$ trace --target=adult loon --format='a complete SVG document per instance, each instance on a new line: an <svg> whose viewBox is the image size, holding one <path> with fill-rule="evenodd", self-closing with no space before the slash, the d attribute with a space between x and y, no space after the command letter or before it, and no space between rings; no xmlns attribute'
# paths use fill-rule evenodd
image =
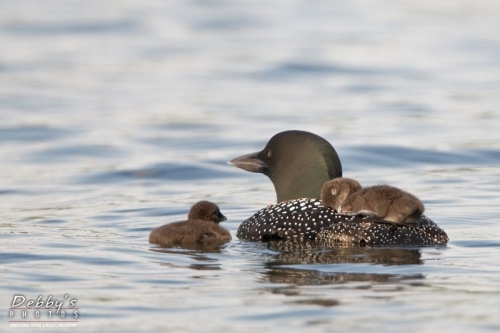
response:
<svg viewBox="0 0 500 333"><path fill-rule="evenodd" d="M188 214L188 220L170 223L164 225L156 228L150 233L149 242L152 244L157 244L162 247L174 247L176 246L188 249L215 250L225 243L231 240L230 233L225 229L219 226L219 223L227 219L220 211L217 205L208 201L200 201L193 205Z"/></svg>
<svg viewBox="0 0 500 333"><path fill-rule="evenodd" d="M262 173L269 177L275 188L278 203L262 209L246 220L242 222L237 231L237 237L245 240L258 241L276 239L315 239L329 244L372 245L439 245L446 244L448 240L447 234L423 214L417 223L410 225L399 225L371 216L360 216L337 213L333 208L325 206L320 200L321 190L325 182L333 178L342 177L342 168L340 160L333 146L320 136L304 131L292 130L279 133L272 137L263 150L236 158L227 163L250 172Z"/></svg>

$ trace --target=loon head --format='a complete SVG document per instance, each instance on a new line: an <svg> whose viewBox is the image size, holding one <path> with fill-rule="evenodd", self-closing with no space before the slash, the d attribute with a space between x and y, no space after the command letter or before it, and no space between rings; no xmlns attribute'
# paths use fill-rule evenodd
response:
<svg viewBox="0 0 500 333"><path fill-rule="evenodd" d="M293 130L278 133L271 138L263 150L253 153L244 155L227 162L230 164L247 171L266 174L271 180L275 188L278 202L301 198L320 198L322 186L328 180L342 176L342 169L340 160L333 146L327 141L321 137L309 132Z"/></svg>

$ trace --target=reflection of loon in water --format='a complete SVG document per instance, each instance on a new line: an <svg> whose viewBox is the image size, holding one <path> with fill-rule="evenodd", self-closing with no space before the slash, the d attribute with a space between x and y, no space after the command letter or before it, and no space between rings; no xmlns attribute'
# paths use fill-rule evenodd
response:
<svg viewBox="0 0 500 333"><path fill-rule="evenodd" d="M269 250L281 252L272 256L271 260L265 264L267 269L264 275L270 282L274 283L300 285L321 285L351 282L363 282L394 283L403 280L423 279L424 275L418 274L405 275L395 274L360 273L340 272L324 272L313 269L303 269L287 266L291 265L326 264L367 263L387 266L404 265L422 265L420 249L352 247L348 246L326 248L319 242L309 241L299 242L291 240L274 240L265 243ZM272 293L294 294L294 286L284 288L272 288Z"/></svg>
<svg viewBox="0 0 500 333"><path fill-rule="evenodd" d="M413 249L374 247L376 248L364 247L356 247L342 246L328 247L326 243L311 241L277 240L267 241L266 245L269 250L280 252L272 257L271 263L275 266L282 264L328 264L351 263L365 263L387 265L419 265L423 263L421 259L421 254L419 249Z"/></svg>
<svg viewBox="0 0 500 333"><path fill-rule="evenodd" d="M315 270L304 270L275 266L264 273L265 278L269 280L270 283L301 285L321 285L338 284L350 282L366 282L389 283L395 283L399 281L408 280L422 279L426 278L422 274L408 275L386 274L364 273L351 273L343 272L326 274ZM293 287L281 288L271 288L270 292L292 295L294 294Z"/></svg>

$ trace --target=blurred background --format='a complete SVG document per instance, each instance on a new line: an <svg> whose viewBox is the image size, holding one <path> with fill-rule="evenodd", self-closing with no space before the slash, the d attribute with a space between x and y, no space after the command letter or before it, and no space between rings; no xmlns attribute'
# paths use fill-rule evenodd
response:
<svg viewBox="0 0 500 333"><path fill-rule="evenodd" d="M0 328L8 329L7 309L14 291L31 296L69 293L78 298L82 314L79 331L112 331L163 330L178 331L221 330L245 332L261 327L278 331L371 329L400 332L403 326L407 332L475 332L500 330L497 314L500 305L498 204L500 177L500 1L396 1L359 0L349 1L194 1L25 0L0 2L0 258L2 281L0 285ZM283 256L282 251L236 240L235 233L240 222L276 199L271 182L265 176L247 173L225 164L228 159L261 149L272 135L287 129L309 130L328 139L340 154L345 176L356 178L364 185L388 183L414 193L424 201L427 215L448 232L451 240L447 248L419 249L403 254L404 260L380 260L402 255L375 250L359 253L335 253L320 263L307 259L311 253ZM146 243L151 228L185 217L190 205L203 198L219 203L234 239L220 254L160 251ZM367 258L365 263L352 262L358 256Z"/></svg>

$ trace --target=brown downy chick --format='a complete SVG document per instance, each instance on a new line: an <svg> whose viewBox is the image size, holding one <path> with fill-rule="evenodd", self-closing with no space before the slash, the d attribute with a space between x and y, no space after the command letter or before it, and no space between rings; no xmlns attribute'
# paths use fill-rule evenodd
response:
<svg viewBox="0 0 500 333"><path fill-rule="evenodd" d="M418 222L424 210L424 206L420 200L411 194L394 187L387 185L380 185L369 187L363 189L357 181L347 178L336 178L325 183L322 190L321 198L324 205L334 208L338 213L361 214L376 217L384 220L399 223L410 224Z"/></svg>
<svg viewBox="0 0 500 333"><path fill-rule="evenodd" d="M176 246L188 249L193 249L212 250L220 248L221 245L231 240L230 233L225 229L217 225L222 221L227 219L220 211L216 204L206 201L201 201L192 206L188 215L188 220L170 223L164 225L156 228L150 233L149 242L152 244L157 244L163 247L174 247Z"/></svg>

